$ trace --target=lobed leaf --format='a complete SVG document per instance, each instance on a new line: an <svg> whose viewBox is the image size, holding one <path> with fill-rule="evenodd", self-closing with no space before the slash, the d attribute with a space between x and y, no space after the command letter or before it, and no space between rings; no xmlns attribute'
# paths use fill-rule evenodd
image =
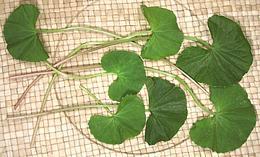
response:
<svg viewBox="0 0 260 157"><path fill-rule="evenodd" d="M158 7L147 7L144 5L141 6L144 15L148 22L150 26L152 31L152 35L151 37L147 42L142 49L141 54L142 57L147 59L158 60L166 57L172 55L176 54L179 50L182 44L184 37L183 33L182 33L177 24L177 22L175 14L171 11L170 10Z"/></svg>
<svg viewBox="0 0 260 157"><path fill-rule="evenodd" d="M148 92L149 98L149 109L151 113L148 119L146 124L145 135L145 140L148 144L153 145L161 141L168 141L176 134L187 118L187 103L185 95L181 88L177 87L173 84L166 80L156 77L148 77L146 84Z"/></svg>
<svg viewBox="0 0 260 157"><path fill-rule="evenodd" d="M89 126L91 132L97 140L109 144L121 144L127 139L137 136L142 130L145 124L145 112L144 105L141 99L136 96L132 95L127 95L129 96L124 97L118 106L117 112L114 115L110 116L105 116L97 115L91 116L89 123L88 122Z"/></svg>
<svg viewBox="0 0 260 157"><path fill-rule="evenodd" d="M120 101L122 97L126 96L128 94L136 94L140 91L144 84L146 78L145 73L145 71L142 59L136 54L134 52L122 51L111 51L103 56L101 62L103 69L107 71L108 72L117 74L117 79L110 85L108 93L110 98L113 100Z"/></svg>
<svg viewBox="0 0 260 157"><path fill-rule="evenodd" d="M228 86L239 82L242 78L244 74L248 72L253 60L250 46L241 29L239 25L233 21L223 16L214 15L208 19L208 26L212 36L213 40L212 49L206 49L199 47L189 47L184 50L178 58L176 65L188 74L194 79L199 82L205 83L212 86Z"/></svg>
<svg viewBox="0 0 260 157"><path fill-rule="evenodd" d="M240 85L236 84L237 85L226 87L210 87L210 100L213 102L216 109L216 112L213 117L210 117L199 120L193 125L190 131L190 136L193 141L198 145L202 147L209 148L219 153L222 153L234 150L237 148L241 147L242 144L246 142L247 139L254 127L256 123L256 114L254 108L249 100L246 92Z"/></svg>
<svg viewBox="0 0 260 157"><path fill-rule="evenodd" d="M33 5L29 4L22 4L12 12L6 21L4 25L4 29L3 33L7 44L7 48L10 54L16 59L24 61L36 62L40 61L44 61L48 59L48 55L43 46L38 36L35 26L39 13L39 11L37 7Z"/></svg>

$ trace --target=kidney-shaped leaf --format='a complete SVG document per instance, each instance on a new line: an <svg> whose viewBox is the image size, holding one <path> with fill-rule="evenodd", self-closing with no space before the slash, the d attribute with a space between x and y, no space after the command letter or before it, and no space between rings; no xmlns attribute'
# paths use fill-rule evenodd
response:
<svg viewBox="0 0 260 157"><path fill-rule="evenodd" d="M216 112L213 117L205 118L196 122L193 126L190 131L190 136L193 141L200 146L212 149L213 151L220 152L226 152L234 150L239 147L244 143L245 143L256 123L256 116L254 108L248 98L246 91L239 85L233 85L235 86L223 87L210 87L210 100L213 102L216 109Z"/></svg>
<svg viewBox="0 0 260 157"><path fill-rule="evenodd" d="M149 98L149 109L151 113L147 121L146 125L145 136L145 140L148 144L152 145L157 143L157 142L170 140L178 131L185 121L187 117L187 109L185 93L178 87L166 80L160 78L154 77L148 77L146 84L148 92Z"/></svg>
<svg viewBox="0 0 260 157"><path fill-rule="evenodd" d="M122 51L111 51L103 56L101 62L103 69L109 72L117 74L117 79L110 85L108 93L110 98L113 100L120 101L122 97L123 97L128 94L135 94L139 92L143 86L146 78L145 76L145 72L143 62L141 58L136 54L134 52Z"/></svg>
<svg viewBox="0 0 260 157"><path fill-rule="evenodd" d="M147 59L158 60L166 57L172 55L176 54L179 50L183 41L184 36L182 32L180 30L177 24L177 22L175 14L171 11L170 10L158 7L147 7L144 5L141 6L144 15L148 22L150 26L152 31L152 35L151 37L144 46L142 50L141 55L142 57Z"/></svg>
<svg viewBox="0 0 260 157"><path fill-rule="evenodd" d="M48 55L43 46L38 36L36 31L35 26L39 13L38 9L36 6L29 4L22 4L12 12L6 21L4 25L4 29L3 33L7 44L7 48L9 52L14 58L19 60L35 62L40 61L44 61L48 59Z"/></svg>
<svg viewBox="0 0 260 157"><path fill-rule="evenodd" d="M234 84L240 81L245 73L247 73L252 63L252 59L251 48L240 27L238 24L231 20L222 16L213 15L215 16L210 17L208 21L208 26L212 36L213 40L212 48L207 50L199 47L190 47L185 49L178 58L177 62L177 66L179 67L187 73L197 81L210 85L215 86L226 86Z"/></svg>
<svg viewBox="0 0 260 157"><path fill-rule="evenodd" d="M132 95L128 95L122 99L115 114L111 116L107 116L95 115L90 118L89 125L90 130L96 139L102 142L109 144L121 144L127 139L137 136L142 130L145 124L145 112L144 105L141 99L136 96Z"/></svg>

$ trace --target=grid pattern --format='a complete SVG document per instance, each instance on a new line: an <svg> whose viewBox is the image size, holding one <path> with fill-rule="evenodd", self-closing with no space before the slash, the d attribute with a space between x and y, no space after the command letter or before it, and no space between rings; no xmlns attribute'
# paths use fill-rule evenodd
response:
<svg viewBox="0 0 260 157"><path fill-rule="evenodd" d="M81 25L85 24L102 27L112 31L125 35L129 33L147 28L147 23L139 9L142 2L149 6L162 6L174 11L178 19L178 23L184 34L198 36L206 40L210 40L209 32L206 23L208 17L215 13L221 14L232 18L240 23L244 32L251 44L254 57L253 65L240 84L247 90L250 99L259 115L260 111L260 47L260 0L221 0L217 1L211 0L164 0L160 1L150 0L71 0L50 1L40 0L34 1L0 0L0 50L1 54L0 59L0 76L1 80L0 89L0 110L1 114L0 133L0 152L4 156L123 156L237 156L260 156L260 125L258 121L255 128L246 142L240 149L224 154L217 154L207 149L203 149L192 143L189 139L179 145L174 145L187 137L189 129L198 117L204 115L194 104L192 100L188 95L188 119L177 135L170 142L162 142L154 146L148 146L144 141L144 132L136 138L129 140L122 144L114 146L103 144L95 140L89 132L87 123L91 115L105 113L102 109L77 110L73 112L57 113L43 117L37 134L35 147L30 148L30 139L36 122L36 118L7 121L5 116L18 113L27 114L39 111L43 95L52 76L44 76L29 92L18 111L14 110L13 106L19 97L34 78L10 80L8 76L23 73L43 70L47 69L43 64L35 63L35 64L16 61L8 54L2 34L3 25L10 12L21 3L32 3L38 6L41 13L37 24L37 28L58 28L70 25ZM83 84L89 88L104 102L110 102L107 93L108 86L114 78L110 76L105 76L83 81L75 81L59 78L47 102L47 110L78 104L95 103L91 98L80 92L79 85ZM67 54L80 43L88 41L110 39L106 36L94 33L76 32L44 34L41 37L53 63ZM97 63L106 51L116 49L125 49L140 52L140 48L127 44L121 44L90 53L74 59L65 66L70 66ZM168 65L161 62L145 62L146 65L153 66L174 73L179 73ZM210 104L206 95L191 82L185 80L190 84L194 91L205 104ZM140 92L147 105L147 94L144 89ZM101 69L84 71L80 74L86 74L96 72ZM193 43L185 42L184 47ZM158 74L148 73L153 77ZM170 59L175 62L175 56ZM177 83L170 78L166 78L171 81Z"/></svg>

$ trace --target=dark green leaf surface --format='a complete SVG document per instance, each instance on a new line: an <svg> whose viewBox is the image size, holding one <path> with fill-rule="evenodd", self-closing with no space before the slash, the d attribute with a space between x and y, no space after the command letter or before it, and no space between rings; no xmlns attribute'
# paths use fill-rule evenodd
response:
<svg viewBox="0 0 260 157"><path fill-rule="evenodd" d="M245 143L256 123L256 116L254 108L248 98L246 91L239 85L233 85L235 86L223 87L214 87L210 88L210 100L213 102L216 109L216 113L213 117L205 118L196 122L193 126L190 131L190 136L193 141L197 144L203 147L212 149L214 151L220 153L231 151L237 148L241 147L242 144Z"/></svg>
<svg viewBox="0 0 260 157"><path fill-rule="evenodd" d="M117 74L117 79L110 85L108 93L110 98L113 100L120 101L122 97L123 97L128 94L135 94L139 92L143 86L146 78L145 76L145 72L143 62L139 56L133 52L123 51L111 51L103 56L101 62L103 69L107 71L108 72Z"/></svg>
<svg viewBox="0 0 260 157"><path fill-rule="evenodd" d="M166 57L172 55L176 54L179 50L183 41L184 36L182 32L180 30L177 24L177 22L175 14L171 11L170 10L158 7L147 7L144 5L142 5L142 11L150 26L152 31L152 35L143 48L141 53L142 57L147 59L158 60Z"/></svg>
<svg viewBox="0 0 260 157"><path fill-rule="evenodd" d="M145 136L145 140L148 144L152 145L157 143L157 142L170 140L178 131L185 121L187 117L187 109L185 93L178 87L166 80L160 78L154 77L148 77L146 84L148 92L149 98L149 109L151 113L147 121L146 125Z"/></svg>
<svg viewBox="0 0 260 157"><path fill-rule="evenodd" d="M242 78L245 73L247 73L252 63L252 57L251 50L250 46L241 29L239 25L231 20L221 16L214 15L208 19L208 26L212 36L213 40L212 49L207 50L199 47L189 47L184 50L178 58L177 62L177 66L187 73L198 82L206 83L206 84L214 86L228 86L239 82Z"/></svg>
<svg viewBox="0 0 260 157"><path fill-rule="evenodd" d="M19 60L35 62L40 61L44 61L48 59L48 55L43 46L38 36L36 31L35 26L39 13L38 8L33 5L29 4L22 4L12 12L6 21L4 25L4 29L3 33L6 41L7 43L7 48L9 52L14 58Z"/></svg>
<svg viewBox="0 0 260 157"><path fill-rule="evenodd" d="M109 144L121 144L127 139L137 136L142 130L145 124L145 112L144 105L141 99L136 96L131 95L127 95L129 96L124 97L119 105L116 113L112 116L105 116L97 115L91 116L89 123L89 127L91 132L97 140Z"/></svg>

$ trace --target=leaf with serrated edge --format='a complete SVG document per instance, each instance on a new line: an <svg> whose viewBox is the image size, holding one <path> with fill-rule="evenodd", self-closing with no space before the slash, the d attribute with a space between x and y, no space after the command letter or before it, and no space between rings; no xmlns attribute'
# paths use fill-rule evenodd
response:
<svg viewBox="0 0 260 157"><path fill-rule="evenodd" d="M213 103L216 109L216 112L213 117L210 117L199 120L193 125L190 131L190 136L192 140L198 145L202 147L209 148L219 153L222 153L234 150L237 148L241 147L243 143L245 143L248 137L255 126L256 122L256 114L254 108L249 100L246 92L239 84L227 87L210 87L210 99Z"/></svg>

